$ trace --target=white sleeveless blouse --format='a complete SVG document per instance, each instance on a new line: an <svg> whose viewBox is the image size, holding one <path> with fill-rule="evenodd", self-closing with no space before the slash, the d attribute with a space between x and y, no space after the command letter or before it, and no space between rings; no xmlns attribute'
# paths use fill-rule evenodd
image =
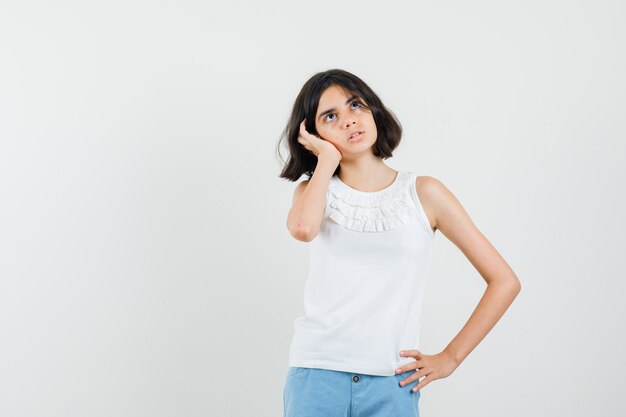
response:
<svg viewBox="0 0 626 417"><path fill-rule="evenodd" d="M430 260L434 232L420 203L415 187L416 173L399 170L394 182L385 189L374 192L363 192L350 187L334 175L329 183L323 219L320 232L310 243L310 269L304 292L304 315L294 320L294 332L289 351L289 366L317 368L383 376L395 375L395 368L415 360L410 357L399 357L400 350L419 349L421 318L425 283Z"/></svg>

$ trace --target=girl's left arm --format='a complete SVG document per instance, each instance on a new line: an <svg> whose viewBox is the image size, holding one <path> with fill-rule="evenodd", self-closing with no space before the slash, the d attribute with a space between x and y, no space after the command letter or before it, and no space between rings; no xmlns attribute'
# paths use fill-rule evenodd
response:
<svg viewBox="0 0 626 417"><path fill-rule="evenodd" d="M516 275L504 259L474 224L458 200L442 182L430 176L419 177L416 186L420 200L431 221L434 219L437 229L459 248L487 283L487 287L477 306L462 329L439 355L423 355L417 350L404 352L404 356L414 356L420 371L416 377L427 376L415 388L420 389L431 381L449 375L485 337L512 303L520 291L521 285Z"/></svg>

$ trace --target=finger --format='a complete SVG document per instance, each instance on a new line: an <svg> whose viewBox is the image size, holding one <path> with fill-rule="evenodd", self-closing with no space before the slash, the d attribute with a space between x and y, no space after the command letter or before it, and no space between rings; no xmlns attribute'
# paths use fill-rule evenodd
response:
<svg viewBox="0 0 626 417"><path fill-rule="evenodd" d="M307 131L304 123L306 122L302 121L300 125L300 130L299 130L301 135L308 138L309 137L319 138L320 137L316 135Z"/></svg>
<svg viewBox="0 0 626 417"><path fill-rule="evenodd" d="M307 138L303 136L299 136L298 138L298 142L305 146L310 146L310 142Z"/></svg>
<svg viewBox="0 0 626 417"><path fill-rule="evenodd" d="M403 386L407 385L419 379L420 376L418 372L414 372L408 377L400 381L400 385Z"/></svg>
<svg viewBox="0 0 626 417"><path fill-rule="evenodd" d="M406 372L410 370L405 366L402 367L398 368L395 370L395 374L398 375Z"/></svg>
<svg viewBox="0 0 626 417"><path fill-rule="evenodd" d="M313 153L312 148L308 142L303 138L299 136L297 140L304 148Z"/></svg>
<svg viewBox="0 0 626 417"><path fill-rule="evenodd" d="M414 387L410 390L413 392L418 392L416 391L420 390L430 382L431 382L428 378L428 376L426 376Z"/></svg>
<svg viewBox="0 0 626 417"><path fill-rule="evenodd" d="M417 364L416 362L412 362L409 364L407 364L396 369L395 372L396 374L400 374L411 370L416 370L417 368Z"/></svg>
<svg viewBox="0 0 626 417"><path fill-rule="evenodd" d="M400 356L418 356L422 353L415 349L411 350L408 350L400 351Z"/></svg>

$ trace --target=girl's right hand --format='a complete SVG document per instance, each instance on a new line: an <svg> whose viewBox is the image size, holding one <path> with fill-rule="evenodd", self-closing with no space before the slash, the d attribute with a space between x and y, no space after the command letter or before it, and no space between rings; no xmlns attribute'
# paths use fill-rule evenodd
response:
<svg viewBox="0 0 626 417"><path fill-rule="evenodd" d="M321 154L325 159L326 157L335 159L338 163L342 158L342 154L332 143L306 131L305 124L306 118L300 124L300 132L297 140L309 151L319 158Z"/></svg>

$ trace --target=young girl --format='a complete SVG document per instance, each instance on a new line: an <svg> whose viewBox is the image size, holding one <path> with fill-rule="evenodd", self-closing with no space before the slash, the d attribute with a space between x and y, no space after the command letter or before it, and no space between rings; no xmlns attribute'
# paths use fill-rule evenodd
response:
<svg viewBox="0 0 626 417"><path fill-rule="evenodd" d="M290 157L279 177L296 181L305 173L309 178L296 185L286 227L295 239L310 243L310 270L304 293L305 314L294 321L294 333L289 352L289 366L283 394L285 417L390 417L419 416L420 390L432 381L449 376L494 326L521 290L519 280L506 262L473 223L459 202L440 180L405 170L393 170L384 163L401 141L402 126L366 83L350 72L334 69L316 74L305 83L295 102L289 122L283 134L287 141ZM439 354L426 354L418 350L424 287L434 237L437 229L453 242L467 257L487 283L487 289L470 318L453 340Z"/></svg>

